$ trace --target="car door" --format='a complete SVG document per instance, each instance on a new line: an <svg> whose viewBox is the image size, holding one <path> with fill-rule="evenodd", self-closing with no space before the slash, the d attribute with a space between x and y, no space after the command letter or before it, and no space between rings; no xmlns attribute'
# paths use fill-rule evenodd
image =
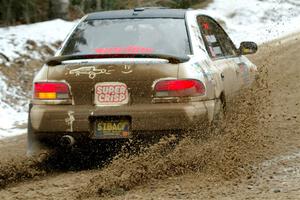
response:
<svg viewBox="0 0 300 200"><path fill-rule="evenodd" d="M205 43L207 52L212 60L217 69L221 71L221 78L223 82L223 85L226 96L232 95L238 91L241 87L239 79L240 73L240 67L238 64L239 57L238 52L235 46L224 30L222 28L215 20L210 17L203 15L199 15L197 18L198 25L201 31L202 36Z"/></svg>

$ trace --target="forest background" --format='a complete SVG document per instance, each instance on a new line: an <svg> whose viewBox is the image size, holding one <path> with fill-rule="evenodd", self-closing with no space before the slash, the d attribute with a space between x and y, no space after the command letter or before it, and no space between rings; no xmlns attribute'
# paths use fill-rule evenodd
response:
<svg viewBox="0 0 300 200"><path fill-rule="evenodd" d="M0 26L5 26L22 24L26 24L38 22L45 21L57 18L61 18L67 20L73 20L82 17L84 14L97 11L125 9L137 7L159 7L182 8L205 7L212 0L0 0Z"/></svg>

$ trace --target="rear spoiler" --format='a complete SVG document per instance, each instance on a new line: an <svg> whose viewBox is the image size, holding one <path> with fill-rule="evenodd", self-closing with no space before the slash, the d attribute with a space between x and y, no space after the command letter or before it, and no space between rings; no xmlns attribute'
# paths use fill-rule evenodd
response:
<svg viewBox="0 0 300 200"><path fill-rule="evenodd" d="M190 58L187 56L175 56L171 55L151 54L120 54L116 55L104 54L93 54L91 55L75 55L59 56L53 57L47 60L46 63L49 66L54 66L62 64L68 64L75 63L82 64L86 63L91 64L91 63L110 64L120 64L145 63L143 64L150 63L166 63L177 64L189 61Z"/></svg>

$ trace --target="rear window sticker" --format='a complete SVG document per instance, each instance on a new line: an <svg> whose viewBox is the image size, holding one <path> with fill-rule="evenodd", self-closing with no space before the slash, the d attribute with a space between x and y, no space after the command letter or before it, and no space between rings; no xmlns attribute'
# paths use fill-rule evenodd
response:
<svg viewBox="0 0 300 200"><path fill-rule="evenodd" d="M209 23L208 22L204 22L203 24L202 22L202 28L205 30L209 30L210 28Z"/></svg>
<svg viewBox="0 0 300 200"><path fill-rule="evenodd" d="M215 54L214 50L212 46L209 46L209 49L212 57L215 58L216 56L216 52Z"/></svg>
<svg viewBox="0 0 300 200"><path fill-rule="evenodd" d="M216 47L214 47L212 48L215 54L215 55L219 56L223 56L223 53L220 47L218 46Z"/></svg>
<svg viewBox="0 0 300 200"><path fill-rule="evenodd" d="M206 35L205 38L206 36L206 40L210 43L216 43L217 41L216 37L214 36L216 35Z"/></svg>

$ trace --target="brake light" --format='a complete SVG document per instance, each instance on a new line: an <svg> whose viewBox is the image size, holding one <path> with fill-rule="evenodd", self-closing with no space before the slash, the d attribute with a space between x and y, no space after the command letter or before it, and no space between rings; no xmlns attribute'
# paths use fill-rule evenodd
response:
<svg viewBox="0 0 300 200"><path fill-rule="evenodd" d="M69 87L66 83L56 82L36 82L38 83L34 83L34 97L35 99L48 100L60 100L69 99L70 97Z"/></svg>
<svg viewBox="0 0 300 200"><path fill-rule="evenodd" d="M205 87L203 83L197 80L164 80L157 82L154 89L157 97L170 97L199 96L205 95Z"/></svg>

